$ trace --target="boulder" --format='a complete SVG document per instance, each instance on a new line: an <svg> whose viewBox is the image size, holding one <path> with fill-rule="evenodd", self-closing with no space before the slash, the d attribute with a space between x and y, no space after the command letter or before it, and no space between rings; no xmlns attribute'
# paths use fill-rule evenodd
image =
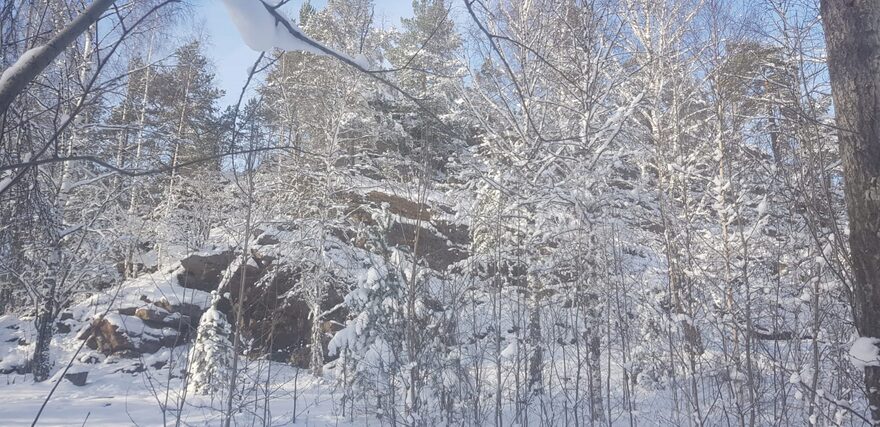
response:
<svg viewBox="0 0 880 427"><path fill-rule="evenodd" d="M105 354L111 354L132 349L133 346L129 337L125 330L116 325L104 318L101 318L94 321L90 327L90 333L86 334L87 338L86 345L93 350L97 350Z"/></svg>
<svg viewBox="0 0 880 427"><path fill-rule="evenodd" d="M88 375L88 371L84 371L82 372L70 373L64 374L64 378L69 381L74 385L80 387L85 385L87 380Z"/></svg>
<svg viewBox="0 0 880 427"><path fill-rule="evenodd" d="M120 354L137 355L147 353L154 353L164 347L172 347L186 343L194 337L196 328L192 323L192 317L176 312L171 313L157 306L145 306L134 309L135 315L129 315L117 312L94 320L86 333L82 334L80 338L87 340L86 344L89 348L99 351L104 354ZM193 305L182 305L194 312ZM201 317L200 309L196 314L196 318Z"/></svg>
<svg viewBox="0 0 880 427"><path fill-rule="evenodd" d="M180 285L186 288L202 290L208 292L216 290L220 282L225 271L231 263L235 256L232 250L222 252L213 254L192 254L181 260L180 263L184 271L177 278Z"/></svg>
<svg viewBox="0 0 880 427"><path fill-rule="evenodd" d="M56 332L61 333L70 333L72 329L70 324L76 322L71 322L73 318L73 314L69 311L65 311L60 314L55 326Z"/></svg>
<svg viewBox="0 0 880 427"><path fill-rule="evenodd" d="M170 312L167 310L161 307L153 305L154 306L144 306L136 308L133 315L146 322L164 323L165 319L169 316Z"/></svg>
<svg viewBox="0 0 880 427"><path fill-rule="evenodd" d="M264 246L275 245L280 243L280 240L275 236L271 234L263 234L257 239L256 243L257 245Z"/></svg>
<svg viewBox="0 0 880 427"><path fill-rule="evenodd" d="M197 329L199 321L204 310L201 306L189 303L180 303L176 304L170 303L167 299L163 298L152 303L153 305L169 313L169 314L162 319L165 325L185 324L192 329Z"/></svg>

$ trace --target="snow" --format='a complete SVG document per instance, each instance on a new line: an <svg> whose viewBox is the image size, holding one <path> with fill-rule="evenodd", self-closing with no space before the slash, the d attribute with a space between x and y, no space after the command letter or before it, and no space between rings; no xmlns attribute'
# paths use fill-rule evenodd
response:
<svg viewBox="0 0 880 427"><path fill-rule="evenodd" d="M333 356L338 355L340 350L347 347L349 343L353 341L356 334L353 328L345 328L335 334L328 344L328 355Z"/></svg>
<svg viewBox="0 0 880 427"><path fill-rule="evenodd" d="M519 352L519 348L518 341L513 340L501 351L500 356L504 359L513 359Z"/></svg>
<svg viewBox="0 0 880 427"><path fill-rule="evenodd" d="M160 272L144 275L132 280L123 283L119 296L114 300L115 287L109 289L104 293L97 293L88 299L81 305L73 309L75 319L84 319L84 315L96 312L97 308L107 308L106 304L113 300L112 308L129 307L139 307L145 305L145 301L159 301L164 300L173 305L185 304L192 304L204 309L210 306L211 296L208 292L192 289L184 288L177 283L177 274L183 270L173 270L169 272ZM81 316L78 312L84 312Z"/></svg>
<svg viewBox="0 0 880 427"><path fill-rule="evenodd" d="M837 368L838 349L850 343L855 366L880 366L880 338L851 339L839 280L811 264L817 246L797 218L789 222L772 193L778 187L752 183L748 168L765 165L761 156L745 156L748 167L711 179L716 167L702 157L712 148L702 144L715 130L682 122L689 144L664 156L642 133L645 124L628 116L652 112L654 89L631 96L644 82L625 78L610 97L596 99L595 121L584 122L584 141L532 144L516 134L517 113L507 119L504 82L498 95L480 92L480 83L492 84L493 59L481 64L490 80L477 74L433 93L444 111L448 101L460 106L438 114L457 128L481 131L452 152L442 143L426 160L445 156L450 165L426 183L411 178L409 154L392 150L424 117L406 112L387 127L372 126L403 101L349 79L336 98L332 87L312 88L330 59L309 64L303 78L291 99L302 108L335 107L316 111L345 132L340 151L366 151L345 163L318 156L267 157L254 182L253 223L278 242L238 247L253 230L241 227L241 188L229 183L217 191L223 231L207 233L229 245L215 250L259 254L261 273L255 288L266 286L267 304L253 321L321 327L311 335L295 336L301 342L331 338L328 351L341 359L294 359L299 366L325 363L324 380L283 363L271 364L257 351L260 337L244 335L250 357L240 359L242 400L254 404L234 420L235 425L339 425L349 411L367 414L350 425L385 425L398 423L396 411L415 407L416 391L426 403L424 414L404 414L401 425L454 425L511 424L559 425L602 404L609 425L627 425L624 414L638 417L641 425L721 424L744 407L741 392L748 383L762 385L748 406L760 425L807 422L825 422L835 412L831 404L843 394L861 412L864 400L852 385L861 378ZM207 381L217 371L194 369L199 342L147 354L102 355L89 348L74 356L88 322L99 316L143 341L174 331L155 326L184 318L181 310L158 322L151 316L179 303L210 307L201 317L199 338L224 317L205 292L179 287L175 262L194 248L181 217L203 213L169 201L148 207L150 183L144 182L143 216L131 209L118 233L111 233L118 210L93 228L140 250L132 258L147 271L159 271L116 286L116 275L72 295L65 331L52 338L53 379L60 388L42 422L48 425L167 425L162 403L172 390L187 390L181 374L184 367L194 382ZM258 52L279 49L335 56L267 6L279 0L222 0L245 44ZM0 424L28 424L53 381L37 384L13 372L0 392ZM24 317L9 324L0 321L0 370L22 367L33 352L31 319ZM184 425L219 425L223 386L210 397L191 396L181 412ZM581 95L558 99L561 108L546 110L547 132L567 134L578 119L563 108ZM83 257L83 267L107 265L110 273L121 252L102 237ZM442 249L460 247L466 258L445 271L433 270L434 239ZM739 346L741 326L761 331L790 331L795 337ZM258 266L253 257L234 257L214 295L232 293L231 277L242 265ZM203 350L205 366L222 365L221 357L233 357L224 338ZM299 392L314 397L314 416L290 422ZM375 63L391 68L381 53L397 33L371 34L386 37L366 44ZM82 185L85 197L99 196L90 173L63 181L65 190ZM61 381L61 368L73 359L72 372L90 372L83 389ZM687 75L682 87L702 101L681 105L681 111L704 111L701 87ZM390 198L430 206L431 221L416 220L409 207L382 202ZM741 238L751 222L757 230L769 222L775 232L728 241L721 231L726 225ZM436 411L437 396L449 396L450 412L464 413L473 400L475 421ZM262 390L272 391L272 420L257 420ZM604 402L577 403L594 383L598 373ZM814 311L823 314L814 340L801 339ZM321 145L318 134L333 127L316 122L314 133L304 126L305 143ZM413 254L417 242L407 245L413 226L420 228L428 250ZM535 81L551 95L568 92L564 81ZM276 299L296 313L269 311L275 286L285 292ZM674 186L653 188L664 165ZM726 137L718 132L715 162L723 162ZM65 223L90 224L71 208L63 218ZM680 300L676 271L689 286L686 299ZM835 258L838 246L826 245L819 260ZM523 386L540 378L542 393L533 395ZM144 319L129 315L134 308L154 307ZM176 211L161 219L152 213L157 206ZM616 80L612 66L595 81ZM232 181L235 159L220 175ZM687 345L697 330L701 351ZM376 244L372 232L396 237ZM0 190L11 182L11 174L0 174ZM767 175L760 166L754 168L756 182ZM524 158L534 147L539 163ZM682 355L692 355L690 366L681 365ZM447 419L419 418L437 412ZM378 109L360 108L378 99ZM624 141L608 145L620 131ZM467 39L457 57L470 51ZM822 360L806 357L816 348ZM491 111L498 98L501 117ZM281 185L305 177L292 188ZM133 235L139 225L149 233ZM466 74L473 62L464 57ZM704 413L690 412L703 403ZM481 424L479 411L490 413Z"/></svg>
<svg viewBox="0 0 880 427"><path fill-rule="evenodd" d="M14 175L16 174L13 173L3 175L0 179L0 192L2 192L12 183Z"/></svg>
<svg viewBox="0 0 880 427"><path fill-rule="evenodd" d="M189 345L162 349L153 354L145 354L140 358L106 356L85 346L68 372L89 372L85 387L78 387L63 379L61 373L82 343L79 332L112 302L112 308L135 307L163 298L174 303L188 303L208 307L211 301L210 293L180 287L176 280L177 270L141 276L124 282L119 297L112 298L116 287L81 300L70 308L73 318L69 320L72 332L55 334L50 347L51 357L55 363L50 380L34 384L30 375L14 373L32 356L35 332L32 319L8 314L0 316L0 370L14 371L0 376L0 425L30 425L41 404L58 380L58 388L41 416L38 425L52 426L71 425L106 426L136 425L149 426L174 424L177 411L170 410L163 413L160 406L168 392L169 405L174 407L183 388L180 371L189 352ZM269 402L271 406L271 425L290 425L296 409L297 425L359 425L341 418L334 412L336 397L329 381L314 377L285 363L272 362L270 382L273 386ZM186 398L181 416L182 425L220 425L223 401L216 396L197 396L190 394ZM136 317L120 314L112 310L103 317L109 322L123 327L137 338L139 334L160 334L172 331L152 328ZM265 362L254 362L243 356L240 362L245 378L267 378ZM252 414L237 414L235 424L240 425L253 425Z"/></svg>
<svg viewBox="0 0 880 427"><path fill-rule="evenodd" d="M271 15L262 1L258 0L223 0L224 4L233 22L247 46L256 51L269 51L276 47L285 50L300 50L321 55L325 53L301 39L295 37L280 23Z"/></svg>
<svg viewBox="0 0 880 427"><path fill-rule="evenodd" d="M856 368L863 369L868 366L875 367L880 366L880 343L880 339L868 337L858 337L853 343L849 352L851 362Z"/></svg>
<svg viewBox="0 0 880 427"><path fill-rule="evenodd" d="M114 325L122 329L140 332L144 330L146 326L141 319L133 316L124 316L117 313L113 313L111 312L104 316L104 318L109 324Z"/></svg>
<svg viewBox="0 0 880 427"><path fill-rule="evenodd" d="M18 367L25 365L32 351L32 346L27 346L21 347L21 346L12 349L2 356L4 357L0 361L0 371L14 370Z"/></svg>
<svg viewBox="0 0 880 427"><path fill-rule="evenodd" d="M367 69L369 65L366 57L362 55L353 58L326 46L312 39L306 35L292 22L287 22L294 31L292 32L269 12L265 3L260 0L222 0L233 22L246 45L253 50L261 52L270 51L275 48L281 49L285 51L302 51L320 55L328 55L328 51L338 56L342 57Z"/></svg>
<svg viewBox="0 0 880 427"><path fill-rule="evenodd" d="M167 369L135 373L113 372L123 368L126 361L87 365L80 367L90 372L85 387L77 387L63 379L36 425L45 426L85 425L90 427L139 425L144 426L174 425L177 412L171 407L164 415L160 406L164 398L167 384L170 391L170 406L174 406L180 384L179 378L173 378L167 383ZM297 425L359 425L333 415L333 392L324 380L303 373L284 364L273 363L272 370L273 393L270 397L271 412L269 425L291 425L294 407L297 414ZM3 382L0 392L0 401L3 405L1 424L5 426L31 425L40 406L57 378L41 383L26 381L24 375ZM181 425L202 426L221 425L222 404L220 399L189 394L186 399L181 416ZM260 425L260 421L254 421L251 414L241 413L236 416L235 425ZM148 381L153 381L156 388L152 389ZM248 369L252 370L257 367L252 365ZM167 425L162 418L167 416Z"/></svg>
<svg viewBox="0 0 880 427"><path fill-rule="evenodd" d="M183 386L177 375L189 350L188 345L164 350L144 356L142 361L113 356L107 357L88 350L78 358L71 370L90 372L86 387L76 387L63 379L42 420L41 425L80 425L88 417L86 425L131 425L133 420L139 425L163 425L162 413L156 402L164 397L166 383L170 390L181 390ZM296 411L301 414L295 425L381 425L374 412L352 419L340 414L339 403L343 401L338 381L346 373L340 360L325 364L325 378L318 378L283 363L271 363L271 425L291 425L294 395L298 402ZM176 282L177 271L169 270L127 281L114 307L144 304L143 298L154 300L164 297L173 301L193 301L205 307L210 306L211 294L182 288ZM388 365L396 356L388 341L379 338L371 344L364 338L373 319L365 312L359 314L347 327L333 337L329 345L330 353L337 355L347 348L364 355L356 369L365 370ZM33 384L26 376L12 374L15 383L0 387L0 406L12 408L3 412L4 425L28 424L53 383ZM489 328L494 322L504 325L514 325L518 315L512 304L516 296L512 294L507 297L497 321L488 317L485 308L474 307L475 313L461 313L461 328L486 337L472 349L465 346L450 350L450 366L469 366L480 359L480 347L495 339ZM322 254L352 269L351 285L355 288L345 299L353 303L365 303L372 297L373 288L386 279L390 267L365 252L356 251L347 257L329 251ZM181 413L184 425L219 425L223 401L221 394L201 396L190 393ZM499 365L504 378L511 378L528 349L523 337L506 330L502 332ZM649 386L655 381L642 372L637 390L645 403L640 409L645 413L667 413L672 405L668 394L659 387ZM80 341L75 339L76 326L73 333L53 339L54 381L60 379L58 361L65 364ZM620 363L615 350L611 350L608 370L612 379L611 390L615 399L619 398L621 371L643 369L637 362ZM548 346L548 370L574 365L578 360L555 346ZM94 312L94 306L105 307L110 300L108 294L99 294L80 303L74 311ZM139 319L110 312L106 317L114 324L124 323L128 330L143 328ZM242 358L239 365L249 372L243 378L264 378L268 369ZM0 317L0 340L12 339L14 333L5 326L22 323L17 319ZM448 387L455 387L460 378L451 370L440 370L436 375ZM812 370L801 369L790 376L791 384L810 383ZM262 424L249 418L253 414L238 414L235 421L239 425ZM729 380L746 381L745 373L730 366ZM152 367L176 358L174 369ZM676 425L673 421L660 415L655 425ZM149 368L144 372L131 372L137 362ZM491 387L495 377L480 377L486 386ZM582 324L569 331L576 336L583 334ZM21 347L20 358L29 355L33 348ZM213 318L217 312L208 309L202 320ZM689 316L676 315L678 321L694 322ZM171 424L175 420L176 412L165 412ZM505 408L503 417L513 419L512 411ZM20 355L9 354L11 363ZM720 353L706 351L721 360ZM502 379L507 387L512 387L509 379ZM830 399L838 398L829 389ZM872 348L875 341L868 339L867 343ZM803 397L802 392L796 389L793 393ZM555 392L570 386L562 385ZM89 356L98 360L88 362ZM0 355L8 353L0 348ZM877 359L876 349L871 354Z"/></svg>
<svg viewBox="0 0 880 427"><path fill-rule="evenodd" d="M30 49L21 55L16 62L0 74L0 88L3 88L11 83L8 81L16 74L20 72L20 69L24 67L33 57L42 53L48 47L44 45Z"/></svg>

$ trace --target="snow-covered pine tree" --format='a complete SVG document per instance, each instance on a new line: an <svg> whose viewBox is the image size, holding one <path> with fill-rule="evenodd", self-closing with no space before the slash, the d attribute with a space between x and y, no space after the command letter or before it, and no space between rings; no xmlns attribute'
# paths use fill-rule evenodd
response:
<svg viewBox="0 0 880 427"><path fill-rule="evenodd" d="M231 331L231 326L226 317L217 307L224 298L217 291L213 291L211 305L202 315L200 319L196 338L190 353L188 372L189 380L187 387L189 393L214 396L226 387L228 379L231 357L235 357L231 352L232 345L230 341Z"/></svg>
<svg viewBox="0 0 880 427"><path fill-rule="evenodd" d="M396 420L412 414L401 414L403 408L407 406L406 387L410 386L405 367L410 363L405 341L410 314L406 312L405 254L399 249L390 245L386 237L393 223L392 216L384 209L371 215L377 225L366 227L367 239L366 252L362 253L361 264L354 289L346 295L344 301L352 316L344 328L335 334L328 346L330 356L340 356L338 363L351 377L343 379L353 396L375 396L376 400L370 403L380 418Z"/></svg>

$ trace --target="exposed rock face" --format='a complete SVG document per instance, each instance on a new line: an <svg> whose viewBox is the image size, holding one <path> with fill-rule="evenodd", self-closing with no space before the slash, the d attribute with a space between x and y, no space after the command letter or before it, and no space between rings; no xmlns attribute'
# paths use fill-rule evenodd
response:
<svg viewBox="0 0 880 427"><path fill-rule="evenodd" d="M234 329L239 325L232 307L238 304L240 287L244 286L243 316L241 320L243 339L251 346L245 350L253 357L269 356L272 360L292 363L306 368L311 358L312 321L308 304L297 291L303 274L298 265L285 263L284 259L261 255L262 250L273 253L269 248L282 243L280 235L258 230L254 235L254 247L247 262L234 272L227 286L221 292L230 295L218 309L227 315ZM389 243L401 246L412 246L415 242L417 255L432 269L440 271L467 257L469 234L467 227L444 220L453 213L449 208L418 203L401 196L374 191L365 195L343 194L350 210L350 218L369 224L374 222L365 206L376 208L384 206L394 216L395 222L387 236ZM185 303L172 303L164 298L154 301L141 297L142 304L121 309L92 323L87 345L104 353L153 353L163 347L180 345L194 338L203 306ZM182 271L177 275L177 283L182 287L207 292L217 290L225 273L239 253L230 250L206 254L192 254L181 260ZM327 345L331 337L345 321L347 314L343 308L321 319L322 349L326 360L332 359L327 353ZM345 291L328 284L321 309L324 313L340 304ZM357 242L342 229L334 233L341 241L358 246Z"/></svg>
<svg viewBox="0 0 880 427"><path fill-rule="evenodd" d="M442 233L439 228L431 229L424 227L420 230L412 224L398 222L392 228L387 238L392 245L411 246L416 239L416 235L418 231L418 242L416 246L416 254L431 268L437 271L444 271L449 265L467 258L467 252L463 247L455 245L451 239L458 237L451 233L458 233L458 229L452 228L448 229L449 235ZM467 235L466 229L463 234Z"/></svg>
<svg viewBox="0 0 880 427"><path fill-rule="evenodd" d="M231 263L235 256L232 250L220 253L208 255L198 254L192 254L181 260L181 265L185 271L178 276L178 281L181 286L188 288L209 292L215 290L220 282L224 272Z"/></svg>
<svg viewBox="0 0 880 427"><path fill-rule="evenodd" d="M398 196L371 190L366 196L366 201L376 205L387 203L388 208L391 213L410 219L420 219L427 222L432 222L433 212L430 206L418 203Z"/></svg>
<svg viewBox="0 0 880 427"><path fill-rule="evenodd" d="M311 349L312 321L308 304L294 291L301 278L300 272L293 267L277 265L274 260L254 254L255 262L239 269L233 276L229 286L229 291L233 304L238 304L239 292L244 273L243 334L245 341L250 343L247 353L254 357L268 355L273 361L290 362L299 367L308 367ZM328 310L341 302L343 298L329 285L321 310ZM327 348L331 334L324 341L321 350L328 359ZM336 320L341 322L345 315L344 310L331 316ZM272 274L271 280L265 280L268 274ZM233 320L233 327L237 327L237 321Z"/></svg>
<svg viewBox="0 0 880 427"><path fill-rule="evenodd" d="M229 318L234 329L239 326L232 306L238 303L240 287L244 284L243 337L251 345L246 351L253 357L269 355L272 360L291 363L306 368L310 359L312 327L309 306L293 291L301 277L295 267L281 264L276 258L260 255L260 247L281 243L276 236L260 231L255 236L256 244L249 261L234 272L223 292L230 295L218 308ZM178 345L194 337L202 311L198 305L172 304L163 299L143 306L119 311L120 316L128 316L144 323L145 329L127 327L129 318L123 317L127 326L121 329L116 323L103 320L95 323L96 333L89 345L106 353L132 351L136 353L153 352L165 345L176 341ZM176 276L181 287L206 291L216 291L236 254L229 251L213 255L193 254L181 261L183 272ZM321 309L326 310L340 303L343 299L335 289L329 289ZM346 313L340 309L333 317L328 324L342 324ZM328 326L322 350L328 359L327 348L334 327ZM174 330L159 333L169 327Z"/></svg>
<svg viewBox="0 0 880 427"><path fill-rule="evenodd" d="M416 253L432 270L443 271L452 264L467 258L467 249L470 237L466 226L449 222L442 219L443 214L453 214L452 210L443 206L432 207L425 204L421 204L399 196L373 191L364 196L353 194L346 195L350 200L351 217L367 224L374 224L374 220L362 209L365 205L377 208L385 205L389 212L398 218L386 237L391 244L403 246L412 246L416 242ZM340 235L341 240L346 240L346 236Z"/></svg>
<svg viewBox="0 0 880 427"><path fill-rule="evenodd" d="M163 347L173 347L187 342L194 336L201 310L198 306L187 304L172 306L165 300L135 308L126 308L95 320L84 337L87 337L86 345L105 354L126 353L140 354L154 353ZM171 309L164 308L162 302Z"/></svg>

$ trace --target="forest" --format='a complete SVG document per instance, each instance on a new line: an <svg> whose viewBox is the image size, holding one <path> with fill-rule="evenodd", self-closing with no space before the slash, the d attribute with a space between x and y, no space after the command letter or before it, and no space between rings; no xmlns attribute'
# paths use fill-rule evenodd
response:
<svg viewBox="0 0 880 427"><path fill-rule="evenodd" d="M0 15L0 425L166 426L880 426L880 0L412 0L404 17L390 23L375 14L384 0L2 0ZM179 36L198 19L199 7L221 9L234 25L220 29L254 52L232 65L248 73L231 91L219 83L208 36Z"/></svg>

